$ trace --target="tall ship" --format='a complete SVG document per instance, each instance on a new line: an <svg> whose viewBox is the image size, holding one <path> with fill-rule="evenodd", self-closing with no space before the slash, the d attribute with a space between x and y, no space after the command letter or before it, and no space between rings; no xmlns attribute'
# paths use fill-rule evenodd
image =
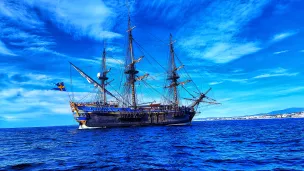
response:
<svg viewBox="0 0 304 171"><path fill-rule="evenodd" d="M135 27L132 27L129 13L128 18L127 40L128 38L127 50L127 54L125 58L124 69L125 80L124 87L124 91L121 93L115 90L111 91L107 87L110 83L108 75L110 71L107 67L107 54L105 46L104 48L101 63L100 71L97 75L97 80L95 80L77 66L72 63L69 64L84 78L98 90L97 97L94 101L84 102L77 101L72 98L70 101L70 105L74 118L79 124L79 129L99 128L118 127L143 126L164 125L184 125L191 124L192 119L196 115L198 107L200 103L219 104L213 99L207 96L207 94L212 89L210 88L205 92L191 92L185 88L185 84L192 82L191 78L180 82L179 70L184 69L184 65L176 66L176 55L174 49L174 42L171 34L170 33L169 49L170 53L168 63L168 69L164 72L166 75L166 85L164 87L166 93L161 93L152 86L148 85L152 89L156 91L160 94L162 101L158 102L140 103L137 98L137 83L142 82L148 84L146 79L149 79L149 74L145 74L140 76L136 66L139 65L141 60L144 60L144 55L136 59L134 53L134 40L132 32ZM183 99L191 102L187 105L183 105L179 93L180 86L193 97ZM108 100L109 97L113 100Z"/></svg>

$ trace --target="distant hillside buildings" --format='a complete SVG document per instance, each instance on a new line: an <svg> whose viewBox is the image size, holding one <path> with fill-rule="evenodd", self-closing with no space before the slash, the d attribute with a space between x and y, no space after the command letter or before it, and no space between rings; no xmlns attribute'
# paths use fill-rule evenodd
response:
<svg viewBox="0 0 304 171"><path fill-rule="evenodd" d="M207 121L220 120L244 120L261 119L272 119L289 118L304 118L304 111L302 112L298 112L282 114L264 114L247 116L231 117L218 117L208 118L204 118L194 119L197 120Z"/></svg>

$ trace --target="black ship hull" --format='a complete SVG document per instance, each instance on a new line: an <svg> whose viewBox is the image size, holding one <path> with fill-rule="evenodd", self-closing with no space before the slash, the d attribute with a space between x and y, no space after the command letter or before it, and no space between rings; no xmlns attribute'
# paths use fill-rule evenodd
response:
<svg viewBox="0 0 304 171"><path fill-rule="evenodd" d="M146 126L169 125L183 125L190 124L195 114L195 112L180 113L171 112L153 113L132 113L134 114L129 113L121 114L116 113L108 114L110 113L106 113L92 112L94 113L87 114L86 119L81 121L77 121L79 122L79 128L81 129L100 128L123 127L140 126Z"/></svg>

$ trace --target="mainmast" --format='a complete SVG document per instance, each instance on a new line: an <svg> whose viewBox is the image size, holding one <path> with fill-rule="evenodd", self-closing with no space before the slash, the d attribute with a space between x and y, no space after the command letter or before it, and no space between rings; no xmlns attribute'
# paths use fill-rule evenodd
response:
<svg viewBox="0 0 304 171"><path fill-rule="evenodd" d="M101 72L103 73L98 73L97 78L98 76L98 78L101 82L102 90L103 90L101 95L102 103L105 105L107 103L106 98L105 87L106 89L106 80L108 80L107 73L111 70L106 70L106 51L105 42L104 44L104 48L102 56L101 65Z"/></svg>
<svg viewBox="0 0 304 171"><path fill-rule="evenodd" d="M125 74L129 75L128 76L126 85L130 88L131 88L131 94L132 102L131 100L132 107L135 109L137 107L136 98L136 88L135 90L136 75L138 72L136 69L136 68L135 64L141 60L143 58L141 57L137 60L134 59L133 42L132 30L136 27L131 27L130 13L129 11L128 18L128 31L127 29L128 35L128 46L126 67Z"/></svg>
<svg viewBox="0 0 304 171"><path fill-rule="evenodd" d="M178 99L177 84L177 80L180 78L177 73L176 68L174 52L173 42L174 43L172 39L172 34L170 34L170 60L171 66L170 68L171 72L171 76L167 79L171 80L171 85L173 85L173 100L174 104L173 105L175 109L177 107L179 102Z"/></svg>

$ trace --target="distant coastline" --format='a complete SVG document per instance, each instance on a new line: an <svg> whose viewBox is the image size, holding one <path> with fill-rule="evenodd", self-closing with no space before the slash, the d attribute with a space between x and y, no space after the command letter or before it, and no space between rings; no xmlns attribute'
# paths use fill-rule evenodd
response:
<svg viewBox="0 0 304 171"><path fill-rule="evenodd" d="M300 112L287 113L281 114L262 114L252 115L244 116L226 117L217 117L199 118L195 119L195 121L208 121L225 120L246 120L263 119L275 119L292 118L304 118L304 111Z"/></svg>

